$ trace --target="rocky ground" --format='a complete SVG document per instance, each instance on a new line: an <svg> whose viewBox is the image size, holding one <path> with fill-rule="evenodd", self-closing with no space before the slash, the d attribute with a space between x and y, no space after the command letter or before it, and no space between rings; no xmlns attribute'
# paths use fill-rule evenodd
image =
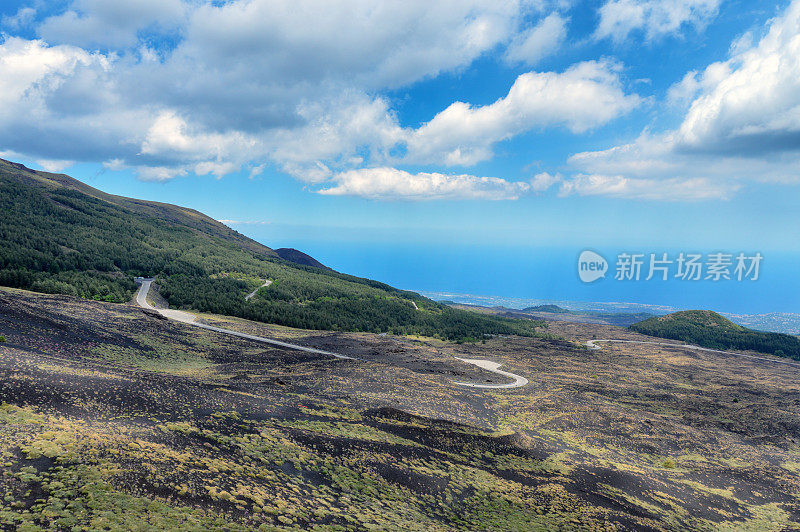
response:
<svg viewBox="0 0 800 532"><path fill-rule="evenodd" d="M0 525L6 529L138 528L142 529L469 530L586 529L719 530L788 530L800 527L800 370L785 365L675 348L612 343L595 352L581 346L588 338L647 338L614 326L553 322L548 331L561 339L494 338L482 343L457 345L432 339L296 330L216 316L201 315L204 322L354 356L360 360L342 360L279 349L160 319L131 305L117 305L0 288L0 458ZM504 379L453 358L488 358L531 380L524 388L488 391L456 386L453 380L498 383Z"/></svg>

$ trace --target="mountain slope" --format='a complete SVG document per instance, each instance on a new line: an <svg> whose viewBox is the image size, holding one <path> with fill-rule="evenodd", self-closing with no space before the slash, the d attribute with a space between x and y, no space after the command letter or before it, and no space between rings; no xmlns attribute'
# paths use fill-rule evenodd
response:
<svg viewBox="0 0 800 532"><path fill-rule="evenodd" d="M632 330L647 335L678 340L713 349L724 349L751 350L800 360L800 338L786 334L757 331L738 325L712 311L692 310L679 312L647 319L630 326Z"/></svg>
<svg viewBox="0 0 800 532"><path fill-rule="evenodd" d="M75 191L90 197L116 205L132 212L178 224L231 242L265 257L278 257L277 252L244 236L225 225L193 209L159 202L128 198L105 193L66 175L34 171L21 164L0 159L0 171L4 179L11 176L20 182L40 188L45 194L51 194L57 191Z"/></svg>
<svg viewBox="0 0 800 532"><path fill-rule="evenodd" d="M413 293L399 290L385 284L283 260L274 251L193 210L166 204L108 195L67 176L35 171L0 159L0 285L115 302L129 302L135 288L133 276L157 276L161 292L171 306L230 315L302 328L422 334L454 339L494 334L533 334L537 322L499 319L450 309ZM262 284L265 278L274 282L248 302L243 296Z"/></svg>

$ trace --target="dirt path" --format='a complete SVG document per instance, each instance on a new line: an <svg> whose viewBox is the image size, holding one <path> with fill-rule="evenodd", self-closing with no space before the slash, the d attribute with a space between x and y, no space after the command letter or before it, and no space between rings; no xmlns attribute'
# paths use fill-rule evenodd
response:
<svg viewBox="0 0 800 532"><path fill-rule="evenodd" d="M732 356L752 359L787 365L796 367L800 367L800 363L778 360L774 358L763 357L728 351L705 348L689 344L669 343L665 342L643 341L630 340L608 339L587 340L586 344L587 348L594 350L598 350L602 348L595 343L598 342L630 343L682 348L693 350L716 353Z"/></svg>

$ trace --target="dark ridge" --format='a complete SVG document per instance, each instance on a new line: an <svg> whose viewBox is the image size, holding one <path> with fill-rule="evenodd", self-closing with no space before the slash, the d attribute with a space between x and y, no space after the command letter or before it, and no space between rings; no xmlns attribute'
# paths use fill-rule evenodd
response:
<svg viewBox="0 0 800 532"><path fill-rule="evenodd" d="M313 267L333 271L333 270L307 254L293 248L279 248L274 250L279 257L283 259L300 265Z"/></svg>
<svg viewBox="0 0 800 532"><path fill-rule="evenodd" d="M19 169L28 172L34 173L35 171L27 167L21 163L17 163L0 158L0 162L2 162Z"/></svg>

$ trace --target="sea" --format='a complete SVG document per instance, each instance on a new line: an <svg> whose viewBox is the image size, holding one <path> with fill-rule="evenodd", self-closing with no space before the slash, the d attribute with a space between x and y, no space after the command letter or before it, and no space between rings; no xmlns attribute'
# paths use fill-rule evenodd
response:
<svg viewBox="0 0 800 532"><path fill-rule="evenodd" d="M539 248L506 246L426 245L403 243L304 241L291 244L336 270L381 281L397 287L418 292L433 299L480 305L519 308L543 304L555 304L571 310L589 310L605 312L646 312L664 314L678 310L705 309L717 311L738 323L758 329L800 334L800 253L741 249L591 249L608 263L605 275L592 282L583 282L579 276L578 259L586 249L574 247L547 247ZM677 277L679 253L702 255L698 262L703 264L700 281ZM736 258L741 252L745 258L745 266L749 268L752 258L761 253L756 280L754 271L738 280L735 272ZM727 270L730 278L708 279L710 262L721 262L710 257L722 253L721 271ZM617 266L628 256L641 255L635 262L641 261L639 279L630 272L634 269ZM655 256L657 268L652 278L648 280L651 253ZM616 279L619 269L624 270L632 278Z"/></svg>

